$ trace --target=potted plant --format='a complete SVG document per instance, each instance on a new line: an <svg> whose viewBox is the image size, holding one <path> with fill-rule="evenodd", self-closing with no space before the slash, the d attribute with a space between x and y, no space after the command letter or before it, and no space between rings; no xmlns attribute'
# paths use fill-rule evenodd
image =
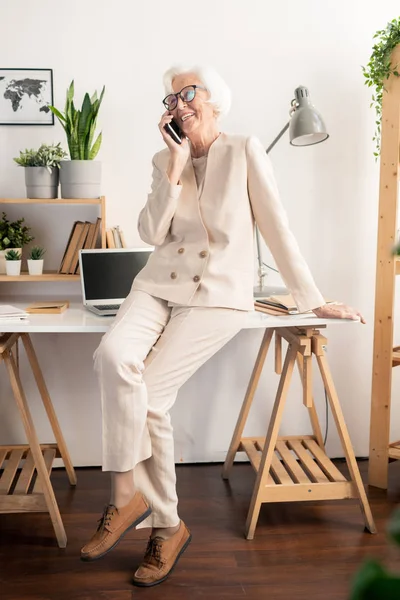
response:
<svg viewBox="0 0 400 600"><path fill-rule="evenodd" d="M22 252L22 247L26 244L32 241L34 237L30 235L30 227L24 225L24 218L19 219L11 223L8 219L4 211L0 220L0 274L5 274L6 272L5 255L6 251L13 249L17 251L21 254Z"/></svg>
<svg viewBox="0 0 400 600"><path fill-rule="evenodd" d="M71 161L62 161L60 171L61 194L62 198L98 198L101 194L100 188L101 182L101 163L94 160L100 148L102 140L101 132L93 143L98 114L104 94L105 86L98 99L96 91L91 98L88 93L85 94L81 109L77 110L74 105L74 81L72 81L66 95L65 113L63 114L53 106L49 106L65 130Z"/></svg>
<svg viewBox="0 0 400 600"><path fill-rule="evenodd" d="M6 274L9 276L19 276L21 269L21 252L16 250L12 249L5 253L6 269Z"/></svg>
<svg viewBox="0 0 400 600"><path fill-rule="evenodd" d="M398 600L400 597L400 572L389 572L381 563L373 559L368 559L362 566L354 577L350 596L350 600ZM396 509L388 524L387 532L391 541L400 546L400 509Z"/></svg>
<svg viewBox="0 0 400 600"><path fill-rule="evenodd" d="M376 114L376 130L373 139L375 143L375 150L374 154L377 159L380 153L381 122L382 118L382 106L383 94L385 91L385 83L391 75L400 76L400 65L391 65L391 58L394 49L400 42L400 16L389 22L385 29L377 31L373 37L376 40L367 66L362 68L365 79L365 85L375 88L375 92L372 96L371 108L374 105Z"/></svg>
<svg viewBox="0 0 400 600"><path fill-rule="evenodd" d="M30 251L28 260L27 261L28 265L28 269L29 275L41 275L43 272L43 262L44 264L43 256L45 253L45 249L38 246L34 246Z"/></svg>
<svg viewBox="0 0 400 600"><path fill-rule="evenodd" d="M13 160L20 166L25 167L25 179L27 194L27 198L58 198L58 193L59 173L60 161L68 155L59 144L51 145L42 144L38 150L30 149L20 152L20 156Z"/></svg>

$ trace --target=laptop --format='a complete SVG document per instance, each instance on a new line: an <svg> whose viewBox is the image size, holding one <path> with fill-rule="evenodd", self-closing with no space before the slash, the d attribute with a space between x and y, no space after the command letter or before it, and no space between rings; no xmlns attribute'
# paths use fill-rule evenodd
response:
<svg viewBox="0 0 400 600"><path fill-rule="evenodd" d="M146 264L149 257L153 250L148 248L120 248L116 249L93 249L81 250L79 254L79 262L82 286L83 302L85 308L98 315L107 316L115 316L124 300L129 293L134 279Z"/></svg>

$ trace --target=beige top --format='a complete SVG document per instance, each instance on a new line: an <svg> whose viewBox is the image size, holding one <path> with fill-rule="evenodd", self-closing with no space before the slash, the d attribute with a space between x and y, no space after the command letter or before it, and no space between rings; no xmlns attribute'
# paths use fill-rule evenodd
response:
<svg viewBox="0 0 400 600"><path fill-rule="evenodd" d="M301 312L315 308L325 303L314 281L306 262L290 229L286 213L280 199L270 160L258 138L222 133L212 144L208 153L206 178L200 200L192 161L189 157L182 174L180 185L171 185L166 174L170 157L169 149L165 149L154 156L152 189L138 220L139 233L143 241L156 247L144 268L135 279L132 287L173 303L189 306L224 307L245 310L254 310L253 286L254 282L254 220L258 224L261 234L268 245L284 280Z"/></svg>
<svg viewBox="0 0 400 600"><path fill-rule="evenodd" d="M192 157L192 162L194 170L198 191L198 195L200 199L200 197L203 191L204 185L205 176L207 165L207 155L198 158Z"/></svg>

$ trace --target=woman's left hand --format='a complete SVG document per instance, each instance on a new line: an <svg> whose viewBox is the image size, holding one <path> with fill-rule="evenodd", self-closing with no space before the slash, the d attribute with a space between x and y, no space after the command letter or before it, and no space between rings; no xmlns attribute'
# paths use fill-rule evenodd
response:
<svg viewBox="0 0 400 600"><path fill-rule="evenodd" d="M320 318L324 318L328 319L330 318L345 319L361 321L364 325L366 322L364 318L360 312L355 309L344 304L338 303L340 304L327 304L313 310L314 314Z"/></svg>

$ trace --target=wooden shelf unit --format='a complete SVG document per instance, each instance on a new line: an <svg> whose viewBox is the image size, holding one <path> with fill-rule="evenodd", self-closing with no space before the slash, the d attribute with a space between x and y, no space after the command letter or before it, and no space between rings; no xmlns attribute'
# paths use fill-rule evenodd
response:
<svg viewBox="0 0 400 600"><path fill-rule="evenodd" d="M400 77L393 75L385 83L385 90L383 94L381 136L380 176L379 197L378 234L376 273L373 367L371 403L370 444L369 463L369 484L384 489L388 487L388 466L389 458L400 459L400 442L390 443L390 414L392 379L392 367L400 364L400 347L393 347L393 328L395 313L395 287L396 275L400 274L400 257L392 256L391 252L396 242L398 193L398 183L400 179L399 153L400 139ZM400 44L393 50L391 61L394 66L400 63Z"/></svg>
<svg viewBox="0 0 400 600"><path fill-rule="evenodd" d="M10 204L15 205L19 204L26 205L44 204L53 205L96 205L100 206L101 227L100 229L101 237L101 247L106 249L106 221L105 196L99 198L77 199L67 199L63 198L49 199L13 198L0 198L0 205ZM60 274L56 271L45 271L43 275L35 276L30 276L27 272L23 272L18 276L8 276L5 274L0 274L0 282L39 282L62 281L76 281L80 280L80 275L70 274Z"/></svg>
<svg viewBox="0 0 400 600"><path fill-rule="evenodd" d="M27 272L23 272L18 276L9 276L5 274L0 274L0 282L38 282L65 281L69 281L80 280L80 275L72 274L60 274L56 271L44 271L42 275L31 275Z"/></svg>

